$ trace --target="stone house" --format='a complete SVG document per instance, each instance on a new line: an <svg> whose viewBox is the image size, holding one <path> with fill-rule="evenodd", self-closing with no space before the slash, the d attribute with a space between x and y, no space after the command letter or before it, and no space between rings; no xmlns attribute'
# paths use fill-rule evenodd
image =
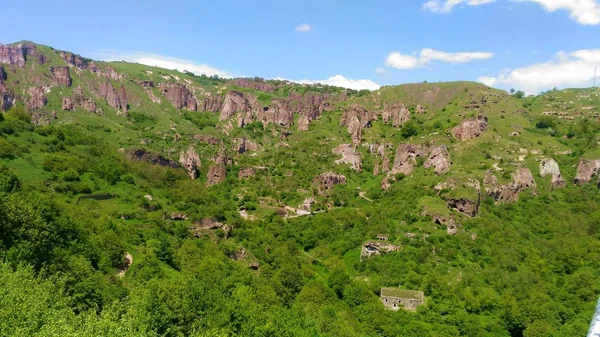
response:
<svg viewBox="0 0 600 337"><path fill-rule="evenodd" d="M388 287L386 288L382 288L380 294L380 298L382 302L386 309L394 310L398 310L401 308L408 310L414 311L420 305L424 303L424 293L421 291L404 290L397 288Z"/></svg>

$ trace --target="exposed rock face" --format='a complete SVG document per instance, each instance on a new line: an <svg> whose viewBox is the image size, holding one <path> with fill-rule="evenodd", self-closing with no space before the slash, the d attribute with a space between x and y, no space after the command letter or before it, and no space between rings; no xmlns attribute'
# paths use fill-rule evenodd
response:
<svg viewBox="0 0 600 337"><path fill-rule="evenodd" d="M415 111L418 114L423 114L427 112L427 108L419 104L416 108Z"/></svg>
<svg viewBox="0 0 600 337"><path fill-rule="evenodd" d="M600 169L600 159L593 160L589 160L581 159L578 165L577 174L573 182L578 185L582 185L590 182L593 176L598 176Z"/></svg>
<svg viewBox="0 0 600 337"><path fill-rule="evenodd" d="M484 184L486 192L495 199L497 203L512 202L517 201L521 191L527 188L535 188L536 186L533 176L530 170L525 168L518 168L513 175L513 182L505 185L499 186L496 178L491 171L486 172L486 176L484 179Z"/></svg>
<svg viewBox="0 0 600 337"><path fill-rule="evenodd" d="M44 107L47 102L46 96L45 95L45 91L43 87L32 87L27 90L29 97L26 102L26 107L30 110L40 109L40 108Z"/></svg>
<svg viewBox="0 0 600 337"><path fill-rule="evenodd" d="M487 129L487 124L488 118L482 115L478 115L476 118L466 119L464 120L458 125L451 130L452 135L459 140L470 140L478 137L482 135Z"/></svg>
<svg viewBox="0 0 600 337"><path fill-rule="evenodd" d="M177 109L182 109L184 108L193 111L197 111L197 101L192 92L186 87L180 84L174 83L165 83L160 85L161 91L164 97Z"/></svg>
<svg viewBox="0 0 600 337"><path fill-rule="evenodd" d="M442 183L437 184L434 189L439 196L446 190L454 191L456 188L467 189L473 189L475 193L474 197L441 195L446 201L449 208L454 209L471 217L477 216L481 200L481 185L478 180L469 178L467 181L460 182L452 179Z"/></svg>
<svg viewBox="0 0 600 337"><path fill-rule="evenodd" d="M124 77L124 76L111 67L107 67L106 69L102 70L98 70L95 72L97 76L105 78L108 80L118 81L122 81Z"/></svg>
<svg viewBox="0 0 600 337"><path fill-rule="evenodd" d="M264 108L262 113L259 112L258 118L261 123L265 126L269 124L275 124L281 126L288 127L293 124L293 111L289 107L287 101L280 99L275 99L271 101L271 106Z"/></svg>
<svg viewBox="0 0 600 337"><path fill-rule="evenodd" d="M43 112L35 112L31 114L31 118L32 124L33 124L37 126L44 125L48 125L52 122L51 121L56 119L57 117L56 113L57 112L53 111L51 113Z"/></svg>
<svg viewBox="0 0 600 337"><path fill-rule="evenodd" d="M337 154L342 156L342 158L335 161L336 164L349 164L354 171L361 172L362 170L362 156L356 152L356 148L349 144L342 144L332 150L332 153Z"/></svg>
<svg viewBox="0 0 600 337"><path fill-rule="evenodd" d="M551 181L552 188L562 188L566 187L566 182L562 176L557 162L551 158L545 158L540 161L540 174L542 178L548 175L552 176Z"/></svg>
<svg viewBox="0 0 600 337"><path fill-rule="evenodd" d="M380 255L399 250L399 247L392 244L385 242L374 241L368 242L362 245L361 252L361 261L363 261L374 256Z"/></svg>
<svg viewBox="0 0 600 337"><path fill-rule="evenodd" d="M391 123L393 127L399 127L401 126L410 120L410 114L408 110L403 103L399 102L395 102L395 103L385 106L382 114L382 118L385 124Z"/></svg>
<svg viewBox="0 0 600 337"><path fill-rule="evenodd" d="M425 151L422 147L418 145L404 144L400 144L397 149L393 166L392 170L392 174L396 174L401 173L406 175L410 175L413 171L416 164L416 157L422 157L426 155Z"/></svg>
<svg viewBox="0 0 600 337"><path fill-rule="evenodd" d="M0 82L6 81L7 79L7 74L3 66L0 66Z"/></svg>
<svg viewBox="0 0 600 337"><path fill-rule="evenodd" d="M260 147L259 145L251 140L244 138L235 138L234 140L233 138L234 149L237 153L242 154L248 151L257 151Z"/></svg>
<svg viewBox="0 0 600 337"><path fill-rule="evenodd" d="M71 97L63 97L61 106L62 110L70 111L74 109L75 107L74 103Z"/></svg>
<svg viewBox="0 0 600 337"><path fill-rule="evenodd" d="M26 51L22 44L16 45L6 45L0 44L0 63L7 64L13 66L19 67L20 68L24 68L26 63Z"/></svg>
<svg viewBox="0 0 600 337"><path fill-rule="evenodd" d="M49 69L51 70L50 71L53 75L53 80L57 85L65 87L70 87L72 82L72 80L70 76L69 68L67 67L53 67Z"/></svg>
<svg viewBox="0 0 600 337"><path fill-rule="evenodd" d="M231 81L234 85L242 87L250 88L256 90L267 92L272 92L274 91L279 87L273 84L267 82L261 78L256 78L252 79L248 78L236 78Z"/></svg>
<svg viewBox="0 0 600 337"><path fill-rule="evenodd" d="M375 155L381 157L381 161L375 162L373 169L373 174L378 175L382 173L388 173L390 170L390 160L386 152L386 145L384 144L379 145L375 144L370 144L369 149L370 153Z"/></svg>
<svg viewBox="0 0 600 337"><path fill-rule="evenodd" d="M227 225L217 221L216 219L207 218L200 221L195 221L190 229L195 237L201 237L205 235L211 235L210 231L213 230L222 229L225 234L225 238L227 238L231 232L231 228Z"/></svg>
<svg viewBox="0 0 600 337"><path fill-rule="evenodd" d="M152 102L156 104L160 104L162 101L160 98L155 95L153 90L151 89L153 88L145 88L145 90L149 98Z"/></svg>
<svg viewBox="0 0 600 337"><path fill-rule="evenodd" d="M217 145L221 143L222 141L219 139L211 136L205 135L195 134L194 136L193 134L193 139L200 142L213 145Z"/></svg>
<svg viewBox="0 0 600 337"><path fill-rule="evenodd" d="M203 101L202 108L203 111L216 112L220 110L222 105L222 99L221 95L213 95L211 94L206 97L205 97Z"/></svg>
<svg viewBox="0 0 600 337"><path fill-rule="evenodd" d="M370 126L372 121L376 119L376 115L370 112L362 106L356 104L352 104L349 108L345 110L341 118L340 122L340 126L348 126L348 131L351 135L352 139L355 144L359 144L361 140L362 134L362 129Z"/></svg>
<svg viewBox="0 0 600 337"><path fill-rule="evenodd" d="M220 114L220 120L225 120L234 116L237 114L237 123L238 127L242 127L254 121L257 116L263 112L263 109L255 96L245 94L237 91L230 91L226 94Z"/></svg>
<svg viewBox="0 0 600 337"><path fill-rule="evenodd" d="M125 90L123 86L117 91L112 84L108 82L103 82L98 89L97 94L102 98L106 100L109 106L115 109L124 111L125 113L127 110L127 96Z"/></svg>
<svg viewBox="0 0 600 337"><path fill-rule="evenodd" d="M348 126L348 132L350 133L353 143L357 145L361 143L362 137L362 126L359 120L356 116L353 116Z"/></svg>
<svg viewBox="0 0 600 337"><path fill-rule="evenodd" d="M450 168L451 162L450 157L447 148L443 145L433 148L428 158L424 163L424 167L427 168L433 167L436 174L442 174L448 172Z"/></svg>
<svg viewBox="0 0 600 337"><path fill-rule="evenodd" d="M233 161L227 154L226 148L222 147L221 147L216 157L212 158L213 162L217 164L223 165L225 166L230 165L234 162Z"/></svg>
<svg viewBox="0 0 600 337"><path fill-rule="evenodd" d="M99 113L99 109L97 108L96 103L90 98L86 98L88 99L83 100L81 104L81 107L86 110L90 112L97 113Z"/></svg>
<svg viewBox="0 0 600 337"><path fill-rule="evenodd" d="M342 184L346 184L346 176L332 172L327 172L319 175L315 177L314 182L317 186L320 195L326 195L330 190L334 188L335 185Z"/></svg>
<svg viewBox="0 0 600 337"><path fill-rule="evenodd" d="M305 199L298 207L298 209L308 212L312 211L311 210L311 207L316 201L314 197L307 197L309 198L305 198Z"/></svg>
<svg viewBox="0 0 600 337"><path fill-rule="evenodd" d="M198 177L200 168L201 166L201 162L199 156L191 145L186 152L181 152L179 162L186 170L188 174L192 180L196 179Z"/></svg>
<svg viewBox="0 0 600 337"><path fill-rule="evenodd" d="M310 121L309 121L308 117L304 116L300 116L298 120L298 130L301 131L308 131L309 129L309 125Z"/></svg>
<svg viewBox="0 0 600 337"><path fill-rule="evenodd" d="M0 111L6 111L10 109L15 103L15 98L11 90L7 88L4 82L7 78L6 72L5 72L3 67L0 67Z"/></svg>
<svg viewBox="0 0 600 337"><path fill-rule="evenodd" d="M88 68L88 62L87 60L82 58L81 56L73 54L69 52L60 52L59 54L60 56L69 66L79 68L77 69L83 70ZM96 68L94 64L94 71L96 71Z"/></svg>
<svg viewBox="0 0 600 337"><path fill-rule="evenodd" d="M212 186L216 184L220 183L226 179L226 170L225 166L217 164L216 165L212 165L209 170L207 176L207 186Z"/></svg>
<svg viewBox="0 0 600 337"><path fill-rule="evenodd" d="M179 168L178 163L172 160L166 158L161 155L156 154L148 152L144 149L137 149L130 152L130 158L135 160L144 161L153 164L162 166L166 166L174 168Z"/></svg>
<svg viewBox="0 0 600 337"><path fill-rule="evenodd" d="M427 216L431 217L434 223L443 226L445 226L449 235L456 235L461 224L457 222L452 216L446 216L434 213L425 208L421 214L423 216Z"/></svg>
<svg viewBox="0 0 600 337"><path fill-rule="evenodd" d="M255 171L254 168L250 167L246 168L244 168L239 171L238 175L238 179L240 179L240 180L249 178L255 175Z"/></svg>

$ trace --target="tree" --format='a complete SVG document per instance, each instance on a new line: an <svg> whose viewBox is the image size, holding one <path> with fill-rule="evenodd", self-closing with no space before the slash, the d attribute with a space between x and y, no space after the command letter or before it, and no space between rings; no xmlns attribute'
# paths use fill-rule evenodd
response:
<svg viewBox="0 0 600 337"><path fill-rule="evenodd" d="M525 97L525 92L521 90L519 90L514 93L514 97L521 99L521 98Z"/></svg>
<svg viewBox="0 0 600 337"><path fill-rule="evenodd" d="M511 88L510 91L511 95L515 93L515 89L513 88Z"/></svg>

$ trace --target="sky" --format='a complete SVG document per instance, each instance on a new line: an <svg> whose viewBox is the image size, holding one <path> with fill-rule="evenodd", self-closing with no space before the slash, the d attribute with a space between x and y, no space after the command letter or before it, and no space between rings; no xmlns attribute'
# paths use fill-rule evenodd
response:
<svg viewBox="0 0 600 337"><path fill-rule="evenodd" d="M27 0L4 3L0 33L0 44L27 40L101 60L122 60L225 77L256 77L285 79L307 83L318 82L358 89L376 89L381 86L426 81L430 82L464 80L477 81L506 90L513 88L531 94L554 88L591 87L595 66L600 67L600 0L307 0L301 1L245 0L193 1L124 0L116 1Z"/></svg>

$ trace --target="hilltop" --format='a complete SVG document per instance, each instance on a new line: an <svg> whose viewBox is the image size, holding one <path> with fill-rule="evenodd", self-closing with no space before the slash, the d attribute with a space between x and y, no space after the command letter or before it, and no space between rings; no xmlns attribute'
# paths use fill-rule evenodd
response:
<svg viewBox="0 0 600 337"><path fill-rule="evenodd" d="M76 314L91 331L113 331L109 324L124 324L131 334L187 335L208 331L216 334L263 335L324 335L537 336L535 332L564 336L584 334L600 287L597 186L600 155L598 148L600 89L553 90L537 96L520 98L475 82L424 83L387 86L375 91L357 91L323 85L308 85L258 78L225 79L123 62L103 62L25 41L0 47L0 184L1 231L2 276L17 295L22 289L19 283L43 281L37 290L42 298L55 295L47 280L61 274L59 308L39 308L33 298L27 304L52 318L67 315L64 333L77 330ZM399 286L425 292L426 304L415 313L386 311L377 298L381 287ZM377 237L386 237L389 248L373 243ZM15 268L24 263L32 265L32 270ZM32 214L30 219L14 214Z"/></svg>

